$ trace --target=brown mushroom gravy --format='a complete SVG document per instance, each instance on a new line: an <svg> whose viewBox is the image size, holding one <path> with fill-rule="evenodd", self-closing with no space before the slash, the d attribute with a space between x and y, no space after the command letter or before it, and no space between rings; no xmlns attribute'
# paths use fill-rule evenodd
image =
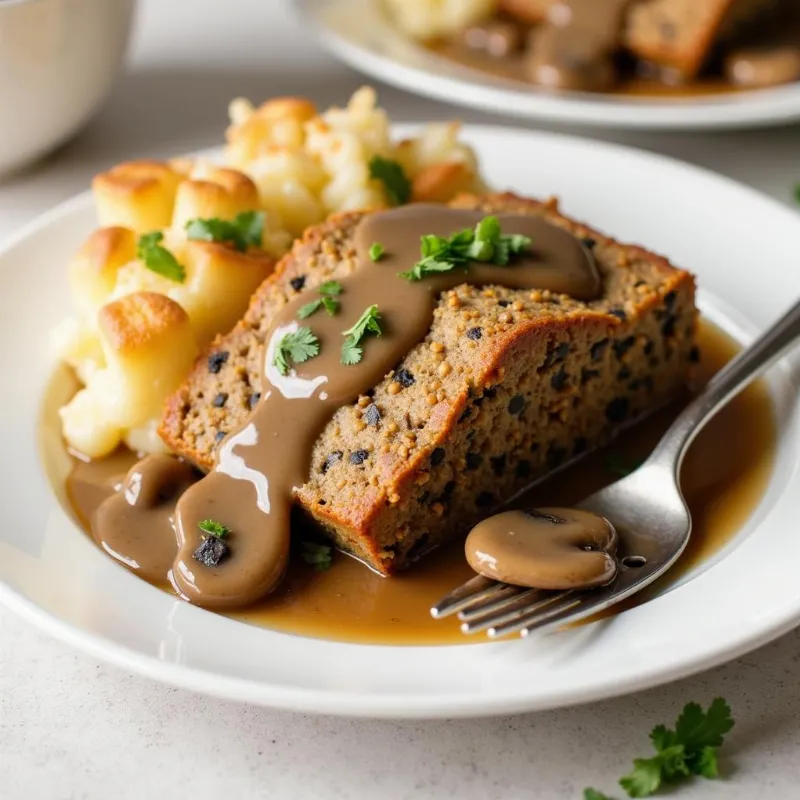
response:
<svg viewBox="0 0 800 800"><path fill-rule="evenodd" d="M198 474L189 464L166 454L148 456L132 465L112 495L98 506L92 518L92 533L99 546L112 557L147 580L159 582L165 579L175 557L174 515L176 500L198 479Z"/></svg>
<svg viewBox="0 0 800 800"><path fill-rule="evenodd" d="M768 25L752 25L745 36L739 35L732 45L712 48L698 77L688 77L674 68L635 59L624 47L625 12L632 6L631 0L561 0L551 5L544 21L532 24L520 7L520 16L513 16L515 3L506 3L507 8L449 38L426 43L433 53L472 69L551 90L573 90L643 96L673 97L745 90L785 84L800 79L800 10L789 8ZM662 25L665 33L672 24L665 21Z"/></svg>
<svg viewBox="0 0 800 800"><path fill-rule="evenodd" d="M432 620L428 608L456 586L474 574L464 557L464 542L462 538L434 552L409 571L386 580L346 554L334 553L330 568L321 572L297 558L291 558L285 578L267 600L243 610L227 613L237 619L279 631L344 641L395 644L445 644L465 641L455 620ZM758 382L734 399L705 427L691 447L683 466L682 485L693 516L694 533L680 562L652 588L632 599L632 604L643 602L724 547L747 521L767 487L774 461L776 425L771 401L764 382ZM683 405L678 402L622 433L610 447L591 454L559 474L535 486L512 505L518 508L570 505L622 476L646 456ZM137 459L134 454L122 449L109 458L88 463L71 457L71 473L64 473L65 455L58 432L58 416L45 415L49 443L45 453L51 474L63 476L72 512L85 531L91 531L90 520L103 500L114 494ZM702 355L697 374L698 384L706 382L738 349L737 345L709 322L701 322L698 341ZM161 541L152 542L167 567L176 549L174 536L168 536L165 549L173 548L165 558ZM295 525L292 538L300 541L314 534ZM165 578L149 578L151 582L173 592ZM53 396L55 408L65 397ZM169 503L160 510L169 514ZM140 552L141 564L149 563Z"/></svg>
<svg viewBox="0 0 800 800"><path fill-rule="evenodd" d="M484 519L469 532L465 544L466 560L476 572L486 577L520 586L552 590L587 589L608 584L617 574L616 552L618 537L614 526L605 518L584 510L564 508L544 508L506 511Z"/></svg>

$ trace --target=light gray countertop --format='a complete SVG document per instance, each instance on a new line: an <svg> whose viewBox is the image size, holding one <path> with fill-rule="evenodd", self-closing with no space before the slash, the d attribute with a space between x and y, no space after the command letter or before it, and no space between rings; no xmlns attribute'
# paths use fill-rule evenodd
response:
<svg viewBox="0 0 800 800"><path fill-rule="evenodd" d="M0 796L9 800L170 797L179 798L421 798L578 800L588 784L622 797L615 784L633 757L648 753L647 733L656 722L672 722L686 701L726 696L738 721L723 754L724 782L696 782L676 795L682 798L800 798L800 633L795 632L722 668L656 690L578 708L509 718L448 722L369 722L295 715L209 699L160 685L97 662L53 641L0 607ZM148 155L163 156L220 142L229 99L240 94L258 100L274 94L306 94L322 106L341 102L365 80L324 55L294 22L282 0L142 0L128 71L101 113L79 137L42 163L0 184L0 238L86 185L93 173L119 160ZM800 127L722 134L596 133L603 138L676 156L738 179L790 204L793 182L800 179ZM382 87L379 96L395 120L461 117L465 121L508 123L495 117L454 109Z"/></svg>

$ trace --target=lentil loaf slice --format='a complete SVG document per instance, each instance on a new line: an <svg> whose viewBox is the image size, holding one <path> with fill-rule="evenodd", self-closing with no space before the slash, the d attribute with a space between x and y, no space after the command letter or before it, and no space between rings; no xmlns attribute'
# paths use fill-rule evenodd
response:
<svg viewBox="0 0 800 800"><path fill-rule="evenodd" d="M525 486L608 440L619 428L671 398L687 381L696 326L693 277L639 246L623 245L559 213L556 201L540 202L505 194L460 197L452 205L495 212L534 214L585 239L595 255L603 280L602 298L586 303L545 291L462 285L440 296L429 334L371 392L336 412L315 445L307 483L297 491L296 502L337 544L385 575L397 571L451 536L463 532ZM160 433L169 448L208 471L222 437L242 423L260 395L262 346L276 312L299 292L357 269L353 235L363 213L347 213L308 229L253 297L248 312L230 333L216 339L182 386L167 402Z"/></svg>

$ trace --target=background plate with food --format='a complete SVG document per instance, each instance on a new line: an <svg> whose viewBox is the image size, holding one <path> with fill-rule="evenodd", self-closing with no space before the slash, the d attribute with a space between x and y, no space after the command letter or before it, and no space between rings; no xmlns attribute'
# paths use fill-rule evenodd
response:
<svg viewBox="0 0 800 800"><path fill-rule="evenodd" d="M705 129L759 126L800 119L800 24L794 4L785 0L700 0L691 4L657 0L627 6L617 0L557 2L546 0L477 0L440 3L427 0L384 2L377 0L298 0L296 7L330 51L355 68L385 82L444 101L515 116L571 124L654 129Z"/></svg>

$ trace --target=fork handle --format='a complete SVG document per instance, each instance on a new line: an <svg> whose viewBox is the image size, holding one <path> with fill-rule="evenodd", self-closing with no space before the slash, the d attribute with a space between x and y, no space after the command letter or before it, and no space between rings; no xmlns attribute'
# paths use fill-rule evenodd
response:
<svg viewBox="0 0 800 800"><path fill-rule="evenodd" d="M685 454L695 437L706 423L715 413L796 343L800 334L800 300L774 324L757 339L729 362L711 379L702 392L693 399L671 425L647 461L666 463L672 462L677 477Z"/></svg>

